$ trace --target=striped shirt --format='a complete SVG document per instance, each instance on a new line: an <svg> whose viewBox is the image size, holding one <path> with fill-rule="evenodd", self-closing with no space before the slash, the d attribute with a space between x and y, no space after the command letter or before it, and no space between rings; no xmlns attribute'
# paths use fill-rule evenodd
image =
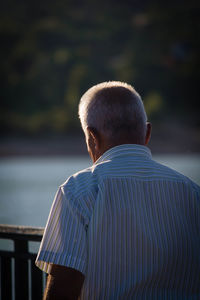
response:
<svg viewBox="0 0 200 300"><path fill-rule="evenodd" d="M61 265L77 269L85 275L85 279L81 293L81 300L176 299L200 299L200 238L199 234L200 224L200 187L186 177L171 169L156 162L152 159L150 150L145 146L124 144L110 149L103 154L93 166L77 173L70 177L64 184L60 186L54 200L36 261L37 266L45 272L49 272L50 263Z"/></svg>

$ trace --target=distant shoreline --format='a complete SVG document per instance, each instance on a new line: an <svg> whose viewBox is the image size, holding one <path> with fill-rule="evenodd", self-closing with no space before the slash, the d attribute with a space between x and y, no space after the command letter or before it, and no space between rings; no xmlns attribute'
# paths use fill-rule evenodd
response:
<svg viewBox="0 0 200 300"><path fill-rule="evenodd" d="M76 156L83 155L87 155L87 151L86 147L84 143L84 138L78 137L70 137L48 138L47 137L41 138L17 138L15 137L11 138L7 138L0 140L0 157L21 156L57 156L72 155Z"/></svg>
<svg viewBox="0 0 200 300"><path fill-rule="evenodd" d="M19 141L14 140L0 141L0 157L29 156L43 156L41 157L50 156L84 156L88 155L86 147L84 143L84 140L80 139L67 139L67 137L65 141L61 140L46 140L42 141L24 140L17 140ZM199 146L197 149L196 145L186 144L182 145L182 144L169 143L169 144L164 141L162 142L156 139L150 143L148 147L151 149L152 153L160 154L177 153L200 153Z"/></svg>
<svg viewBox="0 0 200 300"><path fill-rule="evenodd" d="M83 156L88 155L85 143L84 134L80 135L77 135L41 137L7 137L9 136L0 139L0 157L23 156ZM200 153L200 129L195 127L193 128L188 128L174 122L158 124L153 128L151 140L149 144L149 147L153 153L157 154L180 153Z"/></svg>

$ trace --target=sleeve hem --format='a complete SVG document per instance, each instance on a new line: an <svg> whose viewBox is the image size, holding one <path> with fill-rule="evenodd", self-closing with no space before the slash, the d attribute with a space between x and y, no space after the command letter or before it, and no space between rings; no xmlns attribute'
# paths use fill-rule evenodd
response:
<svg viewBox="0 0 200 300"><path fill-rule="evenodd" d="M49 274L51 265L52 264L63 265L61 266L69 267L75 269L79 271L84 275L86 274L86 262L75 257L69 256L65 257L64 259L61 257L54 258L52 257L44 258L44 254L40 253L35 262L36 266L39 268L43 271Z"/></svg>

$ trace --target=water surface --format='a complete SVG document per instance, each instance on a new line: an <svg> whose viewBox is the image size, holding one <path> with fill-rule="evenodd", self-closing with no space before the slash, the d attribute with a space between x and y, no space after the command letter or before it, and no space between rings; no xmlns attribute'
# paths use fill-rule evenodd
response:
<svg viewBox="0 0 200 300"><path fill-rule="evenodd" d="M0 223L35 226L45 226L51 205L58 186L64 182L70 175L92 164L88 157L63 157L57 158L53 157L41 158L36 157L10 158L6 158L0 159ZM159 155L153 156L154 159L167 165L186 175L200 185L200 154L184 155L175 155Z"/></svg>

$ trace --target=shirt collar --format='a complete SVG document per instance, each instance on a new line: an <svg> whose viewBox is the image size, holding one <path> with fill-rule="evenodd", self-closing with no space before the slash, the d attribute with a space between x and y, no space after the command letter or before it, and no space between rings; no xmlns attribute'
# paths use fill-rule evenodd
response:
<svg viewBox="0 0 200 300"><path fill-rule="evenodd" d="M117 146L111 148L105 152L103 154L94 164L95 165L105 161L110 160L114 158L119 156L123 156L128 155L141 157L151 159L152 157L150 149L146 146L135 144L125 144Z"/></svg>

